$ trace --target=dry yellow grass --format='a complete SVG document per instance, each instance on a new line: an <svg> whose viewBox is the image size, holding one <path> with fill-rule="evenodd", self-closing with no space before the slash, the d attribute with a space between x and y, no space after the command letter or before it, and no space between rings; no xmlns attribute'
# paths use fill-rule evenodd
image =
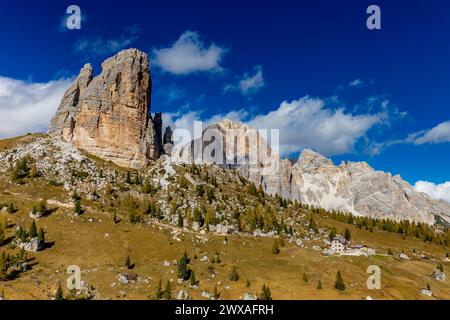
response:
<svg viewBox="0 0 450 320"><path fill-rule="evenodd" d="M437 299L450 299L450 281L440 282L431 279L430 275L437 262L433 261L401 261L393 256L357 257L327 257L311 249L312 243L307 243L308 248L302 248L286 243L279 255L271 254L272 240L241 236L228 236L228 243L224 245L224 236L205 234L208 241L204 244L198 243L198 234L188 231L180 231L180 241L173 240L171 232L173 227L158 224L148 225L131 225L127 220L115 225L109 213L88 210L84 215L72 218L70 209L60 208L49 216L39 219L37 225L45 227L47 242L55 242L52 247L31 255L37 264L32 269L22 274L17 279L0 284L8 299L47 299L51 297L59 280L65 283L68 276L65 271L69 265L79 265L82 271L82 279L97 289L99 299L153 299L159 279L165 284L167 280L173 279L173 297L183 286L194 299L202 299L201 291L212 292L216 284L222 299L237 299L247 292L259 293L264 282L269 285L274 299L362 299L369 295L376 299L425 299L418 291L429 283ZM406 253L412 252L412 248L425 251L439 257L444 249L436 245L427 244L415 239L402 240L399 236L378 231L370 232L352 227L352 233L356 241L360 240L382 251L400 241ZM177 285L177 266L164 267L164 261L178 260L186 249L191 259L190 266L200 281L198 289L192 289L187 284ZM31 221L27 213L35 202L12 195L0 196L0 203L14 201L20 209L13 215L4 213L13 224L21 223L28 227ZM144 279L133 284L120 284L116 275L126 270L124 263L127 253L136 265L133 271ZM372 264L380 265L382 272L382 290L368 290L365 284L367 279L366 268ZM341 270L347 289L343 294L333 288L337 270ZM219 251L222 262L218 264L206 263L200 259L206 254L211 258L215 251ZM228 276L233 266L237 266L240 279L236 282L229 281ZM210 277L208 266L213 267L217 274L215 278ZM322 290L316 289L319 278L324 286ZM302 275L306 272L310 281L305 282ZM449 270L450 264L444 262L444 269ZM251 282L251 287L246 287L246 279Z"/></svg>

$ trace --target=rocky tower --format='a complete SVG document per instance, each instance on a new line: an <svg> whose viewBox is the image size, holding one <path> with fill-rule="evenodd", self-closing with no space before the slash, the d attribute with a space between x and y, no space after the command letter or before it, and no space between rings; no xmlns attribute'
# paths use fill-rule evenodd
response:
<svg viewBox="0 0 450 320"><path fill-rule="evenodd" d="M49 133L52 137L57 137L72 143L77 147L106 160L110 160L118 165L138 169L144 167L149 159L158 159L160 152L160 142L153 121L149 115L150 107L151 81L148 55L136 49L128 49L121 52L103 62L101 74L93 78L92 67L88 64L83 67L72 85L66 92L55 115L50 124Z"/></svg>

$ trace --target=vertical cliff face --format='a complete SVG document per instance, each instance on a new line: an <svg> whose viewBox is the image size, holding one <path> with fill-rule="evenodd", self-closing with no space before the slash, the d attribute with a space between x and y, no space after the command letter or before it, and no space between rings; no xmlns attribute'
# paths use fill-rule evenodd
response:
<svg viewBox="0 0 450 320"><path fill-rule="evenodd" d="M92 79L92 67L88 64L82 69L78 77L64 95L57 112L51 122L49 130L50 135L72 143L79 148L121 166L133 168L143 168L149 159L155 159L159 157L161 147L160 142L161 133L155 131L154 120L149 116L150 108L151 80L148 55L136 49L128 49L121 52L103 62L101 74ZM156 127L161 127L157 122Z"/></svg>

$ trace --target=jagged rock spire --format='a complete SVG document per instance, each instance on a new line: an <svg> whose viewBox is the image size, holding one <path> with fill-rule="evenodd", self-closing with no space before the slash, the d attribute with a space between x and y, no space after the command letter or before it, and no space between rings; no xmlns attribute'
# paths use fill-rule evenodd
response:
<svg viewBox="0 0 450 320"><path fill-rule="evenodd" d="M91 65L85 65L71 87L67 90L55 115L51 122L49 130L50 135L72 143L79 148L124 167L141 168L145 166L148 160L158 158L160 153L160 141L154 127L153 120L149 115L150 109L151 81L148 55L136 49L129 49L122 51L102 63L102 73L92 79L92 69Z"/></svg>

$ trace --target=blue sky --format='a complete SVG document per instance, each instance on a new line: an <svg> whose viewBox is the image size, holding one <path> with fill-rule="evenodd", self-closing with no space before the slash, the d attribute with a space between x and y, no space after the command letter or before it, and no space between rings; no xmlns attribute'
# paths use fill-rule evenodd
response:
<svg viewBox="0 0 450 320"><path fill-rule="evenodd" d="M86 61L93 65L95 73L99 73L101 62L121 49L135 47L151 55L153 84L152 112L163 112L167 123L181 125L193 119L212 121L225 115L256 126L279 127L282 143L288 155L295 157L302 148L310 147L333 158L338 164L341 160L365 160L377 169L399 174L413 185L418 179L440 184L450 180L449 160L450 156L450 2L445 0L417 1L333 1L329 0L303 1L129 1L111 5L108 1L3 1L0 5L0 37L3 41L0 59L0 138L32 131L43 131L68 84ZM81 30L68 30L64 27L67 7L71 4L79 5L82 13ZM366 7L376 3L381 9L382 30L367 30L366 25Z"/></svg>

